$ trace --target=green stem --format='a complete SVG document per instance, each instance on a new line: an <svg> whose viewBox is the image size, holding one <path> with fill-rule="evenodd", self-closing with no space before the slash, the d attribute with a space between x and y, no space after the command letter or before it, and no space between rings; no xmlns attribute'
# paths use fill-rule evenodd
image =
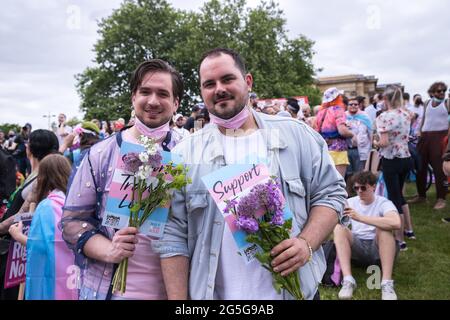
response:
<svg viewBox="0 0 450 320"><path fill-rule="evenodd" d="M122 262L124 262L123 267L122 282L121 286L122 292L122 294L125 293L126 289L127 274L128 266L128 258L127 258Z"/></svg>
<svg viewBox="0 0 450 320"><path fill-rule="evenodd" d="M161 202L163 200L164 196L162 193L160 196L160 192L165 191L160 188L160 185L158 185L156 189L152 190L153 197L149 200L146 203L144 207L144 212L142 216L139 221L139 226L141 226Z"/></svg>
<svg viewBox="0 0 450 320"><path fill-rule="evenodd" d="M137 210L134 214L134 225L135 227L139 227L138 224L139 214L141 210L142 202L143 190L145 187L145 180L143 180L139 179L138 184L138 186L139 210Z"/></svg>
<svg viewBox="0 0 450 320"><path fill-rule="evenodd" d="M131 190L132 191L131 198L131 202L134 206L135 193L135 189L134 188L136 184L136 178L137 177L133 176L133 186ZM131 226L133 226L133 213L130 209L129 224Z"/></svg>

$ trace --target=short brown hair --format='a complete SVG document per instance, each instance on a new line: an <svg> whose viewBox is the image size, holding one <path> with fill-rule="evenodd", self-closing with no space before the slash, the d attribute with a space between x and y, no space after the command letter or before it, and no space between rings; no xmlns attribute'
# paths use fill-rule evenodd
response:
<svg viewBox="0 0 450 320"><path fill-rule="evenodd" d="M67 186L71 171L71 167L69 161L63 156L59 154L50 154L41 161L39 165L39 171L37 179L36 195L37 195L36 199L38 203L39 202L46 198L49 192L56 189L66 193L67 189Z"/></svg>
<svg viewBox="0 0 450 320"><path fill-rule="evenodd" d="M151 59L140 64L133 73L130 82L130 86L132 94L136 93L144 78L147 73L165 72L170 74L172 79L172 89L174 98L176 98L180 104L182 99L184 90L183 80L179 72L173 67L166 62L160 59Z"/></svg>
<svg viewBox="0 0 450 320"><path fill-rule="evenodd" d="M429 89L428 92L429 93L433 94L439 87L444 87L446 92L447 88L447 85L443 82L436 82L432 84Z"/></svg>
<svg viewBox="0 0 450 320"><path fill-rule="evenodd" d="M363 185L369 184L371 186L375 186L377 182L377 176L371 172L369 171L358 172L353 178L352 181L353 186L356 183Z"/></svg>
<svg viewBox="0 0 450 320"><path fill-rule="evenodd" d="M222 48L218 47L207 51L203 54L200 60L198 73L200 76L200 67L202 63L206 58L211 57L217 57L223 54L231 56L234 61L236 66L241 72L244 77L247 73L247 70L244 59L240 56L240 54L233 50L228 48Z"/></svg>

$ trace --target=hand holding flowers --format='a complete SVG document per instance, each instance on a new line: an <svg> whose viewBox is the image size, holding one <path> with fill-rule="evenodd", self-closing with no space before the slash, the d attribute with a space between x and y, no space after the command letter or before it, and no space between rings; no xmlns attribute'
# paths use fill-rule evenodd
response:
<svg viewBox="0 0 450 320"><path fill-rule="evenodd" d="M246 240L250 243L258 244L260 250L255 256L264 268L271 272L273 279L273 285L278 294L283 289L287 290L292 296L298 300L304 299L300 287L300 282L297 270L300 266L301 256L299 260L297 254L299 251L300 240L296 238L291 238L292 218L285 220L283 211L285 204L285 200L281 192L281 187L274 177L263 184L259 184L252 188L248 194L238 200L233 199L228 202L223 212L227 214L231 213L235 215L236 219L236 226L248 233Z"/></svg>
<svg viewBox="0 0 450 320"><path fill-rule="evenodd" d="M144 147L144 151L139 153L133 152L126 154L123 158L124 166L124 170L132 175L133 179L132 196L131 200L132 206L130 210L129 227L140 228L156 208L167 206L174 190L179 190L187 185L191 181L187 176L187 168L181 164L175 165L171 162L167 164L162 164L162 156L154 139L144 136L140 136L140 141ZM123 294L126 289L126 282L129 254L125 255L114 275L113 282L113 291L118 291ZM126 243L130 249L133 243Z"/></svg>

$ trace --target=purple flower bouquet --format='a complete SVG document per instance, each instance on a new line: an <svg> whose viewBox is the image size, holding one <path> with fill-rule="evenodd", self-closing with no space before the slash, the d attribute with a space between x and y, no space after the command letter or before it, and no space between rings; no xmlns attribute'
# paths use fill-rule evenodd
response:
<svg viewBox="0 0 450 320"><path fill-rule="evenodd" d="M292 226L292 218L285 220L283 211L285 204L285 200L282 194L280 185L273 176L269 181L263 184L259 184L252 188L248 194L238 200L228 200L224 209L225 214L233 213L236 218L235 222L238 228L247 232L248 234L246 238L247 242L257 244L261 250L255 256L265 269L271 272L273 279L273 286L278 293L281 293L281 289L286 289L296 300L302 300L303 296L300 287L300 282L298 272L294 272L284 277L281 274L274 271L271 264L273 258L270 254L271 250L277 245L283 241L291 238L290 233Z"/></svg>

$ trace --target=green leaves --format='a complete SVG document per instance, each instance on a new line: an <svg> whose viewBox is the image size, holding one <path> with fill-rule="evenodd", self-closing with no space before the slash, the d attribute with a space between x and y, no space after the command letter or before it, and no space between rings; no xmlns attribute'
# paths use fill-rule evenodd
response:
<svg viewBox="0 0 450 320"><path fill-rule="evenodd" d="M135 203L130 210L130 212L134 214L140 211L141 207L142 206L138 203Z"/></svg>
<svg viewBox="0 0 450 320"><path fill-rule="evenodd" d="M272 257L270 253L273 248L283 241L290 238L290 232L292 225L292 219L288 219L282 226L278 226L272 225L266 222L260 222L258 232L254 234L249 234L246 238L247 242L257 244L262 250L255 254L256 259L260 262L262 267L271 272L273 279L273 285L277 293L281 293L281 289L286 289L296 300L302 300L303 296L300 288L300 284L298 272L294 272L284 277L281 274L274 271L271 264L274 257Z"/></svg>
<svg viewBox="0 0 450 320"><path fill-rule="evenodd" d="M86 113L85 117L89 119L95 118L111 120L120 117L130 119L131 94L129 88L129 81L131 74L140 62L152 58L160 58L169 62L183 75L186 94L179 111L185 114L189 114L188 108L196 101L200 100L198 64L203 51L219 46L237 50L247 62L248 71L254 75L254 90L262 98L283 97L308 94L317 94L310 88L313 83L314 67L312 63L314 42L301 35L294 39L288 39L285 18L275 1L263 2L256 8L246 8L246 0L211 0L205 3L199 12L185 11L172 7L166 0L127 0L108 17L99 22L99 32L100 38L94 47L96 66L85 70L76 76L77 82L77 89L82 101L80 109Z"/></svg>

